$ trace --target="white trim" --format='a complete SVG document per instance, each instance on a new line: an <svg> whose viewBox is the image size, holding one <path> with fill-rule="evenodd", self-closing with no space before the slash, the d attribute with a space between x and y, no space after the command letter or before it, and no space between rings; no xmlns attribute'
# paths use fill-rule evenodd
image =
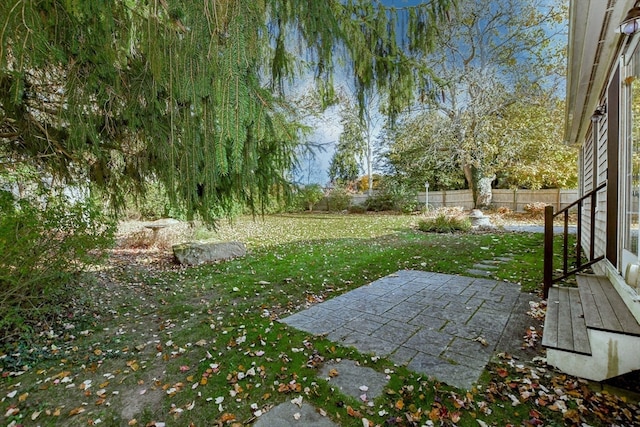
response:
<svg viewBox="0 0 640 427"><path fill-rule="evenodd" d="M623 277L608 260L604 260L599 263L604 269L605 274L611 282L623 301L637 321L640 323L640 296L638 293L638 289L630 286L626 283Z"/></svg>
<svg viewBox="0 0 640 427"><path fill-rule="evenodd" d="M595 381L600 381L640 369L640 358L636 357L640 352L640 337L624 335L589 329L588 334L592 355L579 354L552 348L547 349L547 363L569 374Z"/></svg>

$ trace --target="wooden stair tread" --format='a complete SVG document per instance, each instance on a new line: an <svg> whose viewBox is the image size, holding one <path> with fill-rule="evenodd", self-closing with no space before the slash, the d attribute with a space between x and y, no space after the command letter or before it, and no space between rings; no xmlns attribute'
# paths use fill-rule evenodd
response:
<svg viewBox="0 0 640 427"><path fill-rule="evenodd" d="M544 332L542 341L542 345L546 347L559 349L581 354L591 355L591 348L581 302L580 297L580 293L577 288L557 287L552 287L549 291L547 310L544 327Z"/></svg>
<svg viewBox="0 0 640 427"><path fill-rule="evenodd" d="M582 303L586 326L589 328L623 334L640 336L640 326L608 278L602 276L586 275L577 275L578 287Z"/></svg>

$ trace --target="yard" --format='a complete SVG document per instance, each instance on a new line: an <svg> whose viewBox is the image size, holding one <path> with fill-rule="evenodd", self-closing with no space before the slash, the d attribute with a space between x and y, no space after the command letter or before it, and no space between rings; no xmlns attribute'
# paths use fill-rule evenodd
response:
<svg viewBox="0 0 640 427"><path fill-rule="evenodd" d="M522 292L531 292L531 325L540 325L545 305L537 302L542 278L542 234L513 233L500 231L451 234L424 233L416 229L417 216L301 214L238 219L232 224L223 223L216 232L185 227L161 231L156 242L150 242L150 232L138 224L127 224L106 263L85 276L76 289L70 290L63 323L46 325L0 350L0 415L3 425L205 426L250 424L280 402L301 398L343 426L382 425L417 426L428 425L630 425L640 423L640 412L634 400L605 392L585 382L556 373L544 365L544 354L538 345L539 326L521 330L522 344L511 353L497 355L473 390L459 390L421 376L387 360L337 345L320 336L311 336L280 323L278 319L402 269L411 269L464 275L475 264L490 257L512 257L492 273L494 278L521 285ZM335 359L350 359L388 375L389 382L384 394L370 405L335 391L318 374L319 365ZM186 268L173 265L168 244L187 237L242 241L249 251L246 257L217 264ZM515 358L524 348L531 356L526 361Z"/></svg>

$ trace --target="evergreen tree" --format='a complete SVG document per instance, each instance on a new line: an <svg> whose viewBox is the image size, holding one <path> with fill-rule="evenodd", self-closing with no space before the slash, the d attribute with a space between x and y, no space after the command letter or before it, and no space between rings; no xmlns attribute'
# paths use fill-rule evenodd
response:
<svg viewBox="0 0 640 427"><path fill-rule="evenodd" d="M328 172L329 178L331 182L342 185L347 185L355 181L359 177L360 173L359 161L362 157L365 151L366 146L365 135L365 130L361 120L358 114L354 114L354 107L347 101L343 107L341 113L341 122L343 129L330 164Z"/></svg>
<svg viewBox="0 0 640 427"><path fill-rule="evenodd" d="M212 207L224 209L237 202L256 208L275 191L285 188L294 157L298 124L287 119L286 105L274 92L285 79L295 76L298 43L307 53L303 59L314 67L320 93L331 99L334 54L350 62L359 95L372 88L390 94L389 113L397 112L416 92L430 89L429 74L409 58L415 52L427 53L435 36L433 23L445 17L453 0L434 0L411 8L389 9L376 0L180 0L50 0L8 0L0 2L0 172L24 161L70 182L92 182L106 191L117 204L132 188L142 192L148 180L160 180L173 201L183 203L189 211L210 220ZM406 28L411 35L396 35L396 28Z"/></svg>

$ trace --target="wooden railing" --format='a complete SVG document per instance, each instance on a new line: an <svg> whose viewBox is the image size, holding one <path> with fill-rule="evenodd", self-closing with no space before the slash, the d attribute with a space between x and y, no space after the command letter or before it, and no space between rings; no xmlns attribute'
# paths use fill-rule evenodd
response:
<svg viewBox="0 0 640 427"><path fill-rule="evenodd" d="M598 192L607 187L605 182L590 192L554 214L552 206L546 206L545 213L544 256L544 274L543 289L544 299L548 297L549 288L554 284L590 267L604 258L604 255L596 257L594 244L595 228L596 223L595 219L597 196ZM553 262L554 258L554 219L563 214L563 244L562 257L563 263L562 274L554 276ZM575 265L569 266L569 210L577 206L577 228L576 232ZM587 259L584 263L581 245L583 228L583 214L582 210L584 201L590 199L589 252L585 254Z"/></svg>

